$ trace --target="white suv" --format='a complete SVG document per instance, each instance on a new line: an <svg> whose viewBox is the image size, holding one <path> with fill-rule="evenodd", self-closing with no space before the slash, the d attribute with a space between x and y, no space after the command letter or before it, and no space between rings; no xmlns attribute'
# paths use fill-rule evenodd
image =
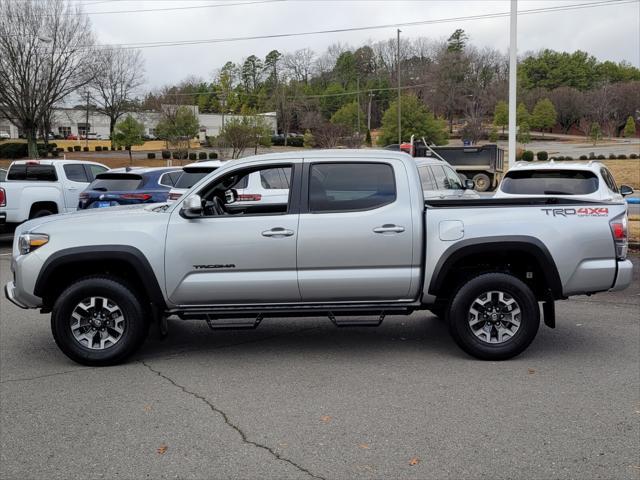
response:
<svg viewBox="0 0 640 480"><path fill-rule="evenodd" d="M599 162L556 162L552 160L548 162L519 162L506 173L499 185L493 198L543 197L548 196L593 201L622 201L624 196L634 193L633 189L625 184L618 187L612 175L605 165Z"/></svg>

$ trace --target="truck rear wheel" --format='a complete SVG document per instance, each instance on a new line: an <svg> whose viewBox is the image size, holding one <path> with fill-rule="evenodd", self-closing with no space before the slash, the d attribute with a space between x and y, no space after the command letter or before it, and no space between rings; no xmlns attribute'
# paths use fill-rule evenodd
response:
<svg viewBox="0 0 640 480"><path fill-rule="evenodd" d="M472 178L475 183L475 190L482 192L486 191L490 188L491 184L491 180L490 180L489 176L483 173L479 173Z"/></svg>
<svg viewBox="0 0 640 480"><path fill-rule="evenodd" d="M115 278L103 276L95 276L81 279L69 286L55 302L51 317L51 328L56 344L69 358L84 365L97 366L113 365L122 362L139 348L148 333L148 324L143 307L130 288Z"/></svg>
<svg viewBox="0 0 640 480"><path fill-rule="evenodd" d="M478 276L463 284L453 297L448 316L451 335L459 346L470 355L484 360L503 360L511 358L519 354L527 348L536 336L540 320L539 308L535 296L529 287L519 279L511 275L502 273L487 273Z"/></svg>

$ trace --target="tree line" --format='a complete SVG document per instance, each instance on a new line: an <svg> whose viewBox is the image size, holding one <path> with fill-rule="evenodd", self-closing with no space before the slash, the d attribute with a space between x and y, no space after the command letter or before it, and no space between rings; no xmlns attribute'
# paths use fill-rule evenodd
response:
<svg viewBox="0 0 640 480"><path fill-rule="evenodd" d="M276 111L285 145L290 132L306 132L308 141L322 147L343 143L355 146L370 140L370 130L380 129L380 143L397 141L397 71L401 76L403 141L415 134L435 143L443 143L456 130L468 139L480 139L496 133L486 126L499 114L508 92L508 55L496 49L474 47L465 31L457 28L445 41L422 38L373 42L354 48L337 42L319 54L306 47L292 52L271 51L263 58L252 54L239 62L227 61L210 80L188 77L184 81L141 95L144 84L144 61L139 51L114 47L100 47L95 40L89 20L80 5L64 0L0 1L0 115L16 123L27 137L30 155L37 156L36 140L38 132L49 133L53 108L74 95L88 98L89 108L109 117L112 139L124 112L152 110L164 113L159 130L164 137L177 140L185 135L175 123L176 113L188 105L197 105L201 113L240 114L253 118L260 112ZM520 60L518 98L532 117L520 124L523 139L528 128L551 129L549 103L554 109L556 122L566 133L575 127L589 133L595 123L607 135L621 135L627 120L640 108L640 70L625 62L599 61L584 51L570 53L547 50L525 54ZM251 136L263 137L264 130ZM84 101L78 108L88 108ZM192 117L186 123L194 126Z"/></svg>

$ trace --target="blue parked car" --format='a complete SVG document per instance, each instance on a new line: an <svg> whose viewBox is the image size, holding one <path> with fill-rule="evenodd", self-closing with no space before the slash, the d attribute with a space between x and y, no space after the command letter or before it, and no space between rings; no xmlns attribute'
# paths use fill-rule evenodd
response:
<svg viewBox="0 0 640 480"><path fill-rule="evenodd" d="M181 169L175 167L145 168L132 168L128 167L115 169L96 175L95 180L80 194L79 199L78 209L98 208L145 203L155 203L167 201L168 195L175 182L182 173Z"/></svg>

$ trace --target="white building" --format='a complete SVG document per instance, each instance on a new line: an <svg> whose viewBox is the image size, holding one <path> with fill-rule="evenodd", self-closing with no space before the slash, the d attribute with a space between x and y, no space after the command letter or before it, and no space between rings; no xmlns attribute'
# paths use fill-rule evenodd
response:
<svg viewBox="0 0 640 480"><path fill-rule="evenodd" d="M71 134L83 137L87 131L96 134L103 139L109 138L109 117L96 112L89 111L87 123L87 111L81 109L60 108L53 110L51 130L54 135L59 135L64 138ZM197 105L189 105L200 122L200 131L199 136L200 140L204 140L206 136L217 136L225 122L233 118L243 118L239 115L205 114L200 113ZM131 112L132 116L144 124L146 135L155 136L155 128L161 117L161 113L154 111ZM18 138L20 133L18 126L5 119L0 119L0 132L7 132L11 138ZM277 134L277 116L275 112L258 114L264 118L272 128L274 134ZM126 117L129 113L125 113L121 118Z"/></svg>

